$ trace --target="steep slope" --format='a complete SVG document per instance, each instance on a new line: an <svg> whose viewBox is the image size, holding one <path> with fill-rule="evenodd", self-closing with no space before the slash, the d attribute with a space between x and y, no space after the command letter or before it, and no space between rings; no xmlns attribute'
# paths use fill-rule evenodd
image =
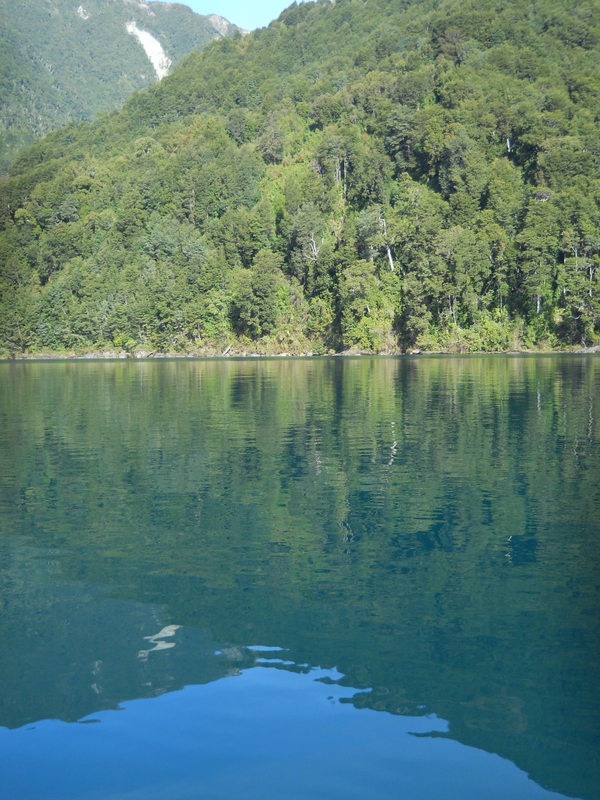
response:
<svg viewBox="0 0 600 800"><path fill-rule="evenodd" d="M537 345L594 344L599 339L600 193L600 2L544 0L526 8L519 2L352 0L294 5L264 31L211 44L149 90L134 96L120 113L53 134L32 147L13 165L12 176L0 188L1 339L7 351L110 349L188 351L257 350L264 352L345 349L384 351L402 348L494 350Z"/></svg>
<svg viewBox="0 0 600 800"><path fill-rule="evenodd" d="M148 86L167 72L169 67L194 50L202 48L213 39L231 35L237 28L221 18L200 16L180 4L146 3L136 0L18 0L0 0L0 93L3 101L0 116L0 167L5 167L14 153L25 144L70 121L89 120L95 113L119 107L135 91Z"/></svg>

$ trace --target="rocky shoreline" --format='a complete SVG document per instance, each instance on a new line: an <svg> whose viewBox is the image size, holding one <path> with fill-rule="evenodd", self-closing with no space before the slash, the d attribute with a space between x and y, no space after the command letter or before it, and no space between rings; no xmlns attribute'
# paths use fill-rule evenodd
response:
<svg viewBox="0 0 600 800"><path fill-rule="evenodd" d="M222 352L210 350L187 353L146 351L142 350L131 353L124 351L107 351L78 353L74 352L63 353L51 352L8 354L0 355L0 361L116 361L175 360L214 359L266 359L344 357L406 357L447 355L452 356L501 355L581 355L600 354L600 345L589 347L582 347L570 349L561 349L513 350L490 352L479 351L466 353L449 350L421 351L423 350L375 352L352 350L337 352L291 352L269 353L241 350L234 350L230 347Z"/></svg>

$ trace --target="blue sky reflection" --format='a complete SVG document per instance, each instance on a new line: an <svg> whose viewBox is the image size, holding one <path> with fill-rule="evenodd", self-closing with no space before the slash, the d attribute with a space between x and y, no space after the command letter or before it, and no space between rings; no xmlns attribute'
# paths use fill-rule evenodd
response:
<svg viewBox="0 0 600 800"><path fill-rule="evenodd" d="M367 709L358 710L349 701L357 691L340 685L337 670L311 669L308 673L283 669L275 663L246 669L230 677L153 698L123 703L120 709L96 713L81 721L101 724L70 724L50 720L12 731L0 728L0 747L4 796L22 798L118 799L211 797L362 798L410 797L415 800L443 797L449 799L561 798L537 785L526 774L507 760L445 738L449 723L435 716L405 717Z"/></svg>

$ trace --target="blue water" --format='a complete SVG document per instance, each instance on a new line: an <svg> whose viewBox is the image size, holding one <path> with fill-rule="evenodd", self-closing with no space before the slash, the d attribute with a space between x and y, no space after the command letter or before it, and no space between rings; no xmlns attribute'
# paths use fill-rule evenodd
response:
<svg viewBox="0 0 600 800"><path fill-rule="evenodd" d="M353 708L353 690L327 681L340 679L336 671L316 669L301 673L264 666L241 671L237 675L200 686L191 686L157 698L123 703L119 710L97 713L74 724L46 721L12 732L0 731L5 796L25 798L180 798L201 797L376 798L402 797L419 798L551 798L561 796L540 788L508 760L447 739L448 723L434 715L410 717Z"/></svg>
<svg viewBox="0 0 600 800"><path fill-rule="evenodd" d="M532 357L109 363L0 364L0 798L106 798L337 797L474 798L600 797L600 513L599 360L589 357Z"/></svg>

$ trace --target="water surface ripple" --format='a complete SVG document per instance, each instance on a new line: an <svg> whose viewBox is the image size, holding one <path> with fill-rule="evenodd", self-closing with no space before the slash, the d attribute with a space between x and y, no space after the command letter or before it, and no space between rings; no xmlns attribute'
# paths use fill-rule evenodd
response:
<svg viewBox="0 0 600 800"><path fill-rule="evenodd" d="M238 796L335 797L600 797L600 434L600 361L592 356L496 357L0 364L0 763L3 775L0 797L43 798Z"/></svg>

